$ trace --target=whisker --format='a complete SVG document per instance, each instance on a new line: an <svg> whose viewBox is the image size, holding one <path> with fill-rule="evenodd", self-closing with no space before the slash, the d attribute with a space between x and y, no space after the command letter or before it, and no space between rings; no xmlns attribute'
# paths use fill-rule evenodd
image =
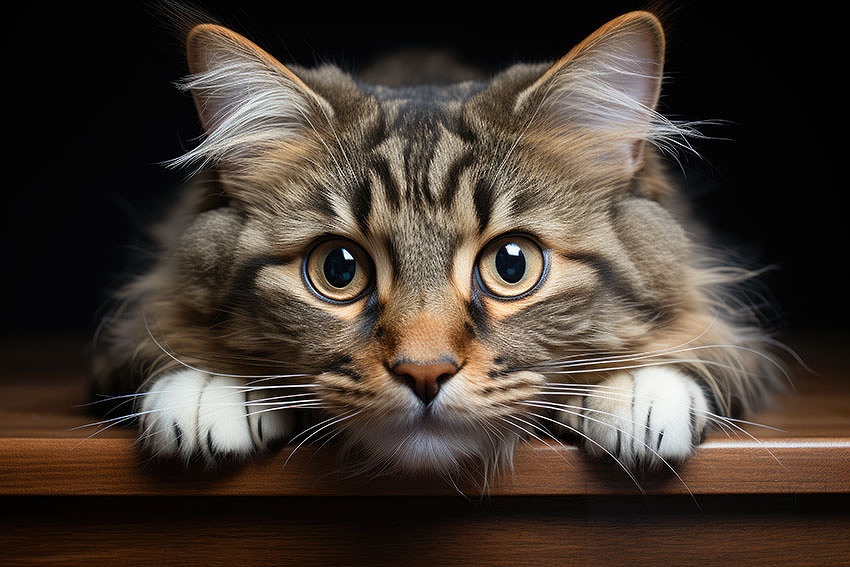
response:
<svg viewBox="0 0 850 567"><path fill-rule="evenodd" d="M710 412L706 412L710 415L719 419L726 421L736 422L767 429L772 430L777 432L786 433L786 430L768 425L750 421L714 414Z"/></svg>
<svg viewBox="0 0 850 567"><path fill-rule="evenodd" d="M325 425L315 430L303 439L301 441L290 453L284 463L283 468L285 468L292 457L307 441L319 432L329 427L334 426L357 415L364 410L360 410L346 414L341 417L337 416L323 422Z"/></svg>
<svg viewBox="0 0 850 567"><path fill-rule="evenodd" d="M573 395L602 398L603 399L618 400L635 397L645 399L649 399L648 397L635 394L633 389L600 384L566 383L547 383L544 388L554 387L556 391L550 392L543 390L537 393L543 394L560 395ZM702 413L712 417L746 424L784 433L783 429L761 423L723 416L706 411ZM599 390L603 390L603 393L621 397L615 398L601 395ZM604 392L606 390L615 390L613 391ZM696 411L696 407L691 409Z"/></svg>
<svg viewBox="0 0 850 567"><path fill-rule="evenodd" d="M277 396L273 396L244 401L241 405L248 406L252 406L256 405L260 406L267 405L274 405L279 402L276 400L283 400L308 396L314 396L314 392L306 392L302 393Z"/></svg>
<svg viewBox="0 0 850 567"><path fill-rule="evenodd" d="M299 401L294 401L290 403L262 409L246 413L246 416L251 416L276 411L296 409L326 409L327 407L319 400L303 400Z"/></svg>
<svg viewBox="0 0 850 567"><path fill-rule="evenodd" d="M672 347L640 353L632 353L616 354L613 356L606 356L575 361L569 359L579 356L584 356L580 354L569 356L565 359L561 361L555 361L543 363L545 365L557 365L563 362L571 364L574 362L578 363L591 362L596 362L600 361L605 362L615 360L621 358L629 358L633 356L645 355L650 356L660 356L671 352L686 346L698 340L706 334L713 326L717 321L719 316L715 313L714 318L700 334L689 340ZM595 353L598 354L615 354L608 351L607 353Z"/></svg>
<svg viewBox="0 0 850 567"><path fill-rule="evenodd" d="M334 429L317 439L319 441L324 438L325 440L317 447L316 452L317 453L331 441L343 433L347 424L343 424L343 425L336 429ZM308 462L308 463L312 461L313 455Z"/></svg>
<svg viewBox="0 0 850 567"><path fill-rule="evenodd" d="M505 418L515 419L545 434L561 446L566 452L568 449L564 443L548 430L540 425L529 422L515 415L508 415L503 417L500 417L501 419L523 431L535 439L545 444L550 449L560 456L561 458L573 468L575 468L574 464L568 460L565 453L559 451L545 440L517 425L506 421Z"/></svg>
<svg viewBox="0 0 850 567"><path fill-rule="evenodd" d="M112 422L105 426L96 430L89 435L84 438L80 440L80 443L76 444L74 448L78 448L86 441L90 440L96 436L101 434L109 429L133 418L132 416L120 418L121 420ZM77 426L79 427L70 428L69 431L80 429L91 426L90 425Z"/></svg>
<svg viewBox="0 0 850 567"><path fill-rule="evenodd" d="M527 414L556 424L577 434L596 446L612 458L635 484L641 494L645 497L646 495L645 491L631 471L617 458L608 450L596 441L573 427L546 416L544 416L528 411Z"/></svg>
<svg viewBox="0 0 850 567"><path fill-rule="evenodd" d="M118 422L126 421L146 415L161 412L178 409L197 407L197 402L193 402L182 405L173 405L135 412L115 417L84 424L69 428L69 431L71 431L108 424L114 424ZM168 389L155 392L144 392L119 396L115 396L115 398L136 398L144 395L148 395L160 393L169 393ZM242 402L216 402L216 405L223 406L241 405L245 406L250 405L263 405L248 401ZM221 386L219 387L209 387L210 390L217 389L227 389L234 388L238 389L241 387L235 386ZM283 398L299 396L314 395L311 393L303 393L289 396L278 396L275 398ZM281 388L293 388L299 386L293 385L281 386ZM176 392L181 390L174 389L169 392ZM261 401L264 399L260 399L256 401Z"/></svg>
<svg viewBox="0 0 850 567"><path fill-rule="evenodd" d="M145 415L165 410L170 408L159 408L155 409L136 412L122 416L102 420L95 422L80 425L69 428L68 431L73 431L91 427L95 427L106 424L111 424L116 422L125 421ZM190 407L189 405L184 407Z"/></svg>
<svg viewBox="0 0 850 567"><path fill-rule="evenodd" d="M652 453L676 476L693 500L697 508L701 510L695 496L674 467L655 450L642 440L639 439L634 435L606 422L588 416L581 413L564 410L567 413L573 414L583 419L592 421L612 428L630 437L634 440L641 444ZM575 429L568 426L551 418L545 418L560 425L575 431ZM590 439L587 435L583 435L585 438ZM594 443L601 448L600 444ZM612 454L606 450L610 456ZM615 459L618 463L621 461Z"/></svg>
<svg viewBox="0 0 850 567"><path fill-rule="evenodd" d="M179 389L166 389L161 390L138 392L130 394L107 396L102 399L72 406L70 407L81 408L90 407L100 404L114 402L120 400L122 401L109 411L106 415L118 409L123 405L134 402L138 399L146 396L171 393L183 391ZM301 384L297 385L279 385L256 387L250 387L229 385L215 386L207 386L205 390L212 390L233 389L245 393L256 391L274 389L305 388L315 386L317 384ZM297 395L308 395L306 393Z"/></svg>
<svg viewBox="0 0 850 567"><path fill-rule="evenodd" d="M243 385L231 385L205 386L204 389L208 391L217 390L236 390L244 393L265 390L303 388L315 387L319 384L312 383L306 384L269 385L258 387L254 387ZM167 388L159 390L150 390L121 395L106 396L101 399L85 403L72 406L70 407L80 408L113 401L125 399L131 400L146 396L158 394L180 392L184 389L176 388L171 389Z"/></svg>
<svg viewBox="0 0 850 567"><path fill-rule="evenodd" d="M744 372L742 369L730 366L719 362L701 359L669 359L649 363L615 367L587 368L579 370L541 370L540 373L545 375L552 374L585 374L616 371L681 364L695 364L713 366L736 372ZM754 375L750 371L744 373Z"/></svg>
<svg viewBox="0 0 850 567"><path fill-rule="evenodd" d="M499 419L504 422L515 427L527 435L544 444L551 449L557 452L558 451L546 441L532 432L508 420L509 419L516 419L529 425L533 425L512 415L507 415L505 416L499 416ZM547 433L546 434L551 436L551 434L538 426L535 427L539 429ZM567 447L561 443L564 448Z"/></svg>
<svg viewBox="0 0 850 567"><path fill-rule="evenodd" d="M247 385L252 385L267 381L283 378L306 377L311 376L315 376L315 374L283 374L279 375L271 375L250 380L245 383ZM242 376L242 378L249 378L246 376Z"/></svg>
<svg viewBox="0 0 850 567"><path fill-rule="evenodd" d="M762 337L762 341L783 351L793 358L804 370L811 374L820 376L820 373L816 371L803 360L803 359L794 349L780 341L767 337Z"/></svg>
<svg viewBox="0 0 850 567"><path fill-rule="evenodd" d="M741 427L732 422L732 418L726 418L722 416L711 414L714 418L721 420L735 430L739 431L754 441L764 450L781 466L785 469L785 465L781 461L763 442ZM756 426L760 424L752 424Z"/></svg>
<svg viewBox="0 0 850 567"><path fill-rule="evenodd" d="M571 374L612 371L673 364L691 363L718 367L738 373L767 378L766 376L746 371L742 366L732 366L715 361L702 359L667 359L643 365L637 365L620 367L596 368L581 370L542 370L546 368L572 368L578 366L592 365L613 362L631 362L656 358L659 354L652 353L633 356L608 357L603 360L588 359L577 361L571 361L544 363L519 369L537 370L544 374ZM679 354L687 352L694 352L709 349L725 349L743 351L759 357L765 360L777 369L783 376L792 389L796 389L789 374L782 365L772 357L755 349L736 344L713 344L682 348L678 348L665 351L663 355Z"/></svg>
<svg viewBox="0 0 850 567"><path fill-rule="evenodd" d="M155 337L149 325L147 318L147 314L143 312L143 321L147 332L150 338L153 342L161 351L175 362L187 368L198 372L215 376L236 378L257 379L274 379L292 377L292 374L278 374L256 375L246 375L222 373L198 368L187 363L181 360L174 354L163 346Z"/></svg>
<svg viewBox="0 0 850 567"><path fill-rule="evenodd" d="M624 391L623 393L617 392L608 392L609 395L602 395L591 390L572 389L565 389L552 392L542 391L537 393L547 395L569 396L571 395L619 401L627 400L632 398L649 399L647 396L640 396L632 393L630 389L601 386L607 388L613 388ZM692 413L705 418L712 423L719 426L729 436L727 428L733 432L735 431L727 421L737 421L746 424L772 430L779 432L785 432L782 429L764 424L722 416L705 410L700 410L691 406L683 408ZM580 408L576 406L571 406L577 409L593 409L591 408Z"/></svg>
<svg viewBox="0 0 850 567"><path fill-rule="evenodd" d="M565 411L570 410L581 412L582 411L587 411L615 418L638 426L659 434L658 430L633 420L620 417L613 413L594 408L590 408L543 400L528 400L524 402L518 402L523 405L541 404L534 407L563 410ZM584 415L579 413L577 415Z"/></svg>
<svg viewBox="0 0 850 567"><path fill-rule="evenodd" d="M686 408L690 413L701 416L715 425L719 426L729 437L729 430L740 438L738 432L742 433L763 447L779 465L785 467L774 453L752 434L733 422L737 422L772 430L784 433L782 429L759 423L722 416L709 411L699 410L691 406ZM599 413L607 413L591 408L585 408L557 402L532 400L529 401L546 405L538 406L550 409L558 409L594 421L598 421L575 412L569 410L590 410ZM611 392L611 394L618 397L603 396L596 393L582 393L576 392L576 395L620 401L635 397L649 399L644 396L637 396L632 393L623 393ZM566 391L553 393L557 395L569 395L570 391ZM624 419L612 414L607 415ZM644 443L648 449L653 450ZM638 425L642 425L632 421Z"/></svg>

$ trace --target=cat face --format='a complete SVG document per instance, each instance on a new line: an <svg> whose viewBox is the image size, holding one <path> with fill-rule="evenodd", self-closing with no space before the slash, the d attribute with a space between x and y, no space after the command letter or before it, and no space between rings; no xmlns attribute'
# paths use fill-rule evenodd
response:
<svg viewBox="0 0 850 567"><path fill-rule="evenodd" d="M646 14L624 17L604 27L554 65L516 65L487 83L396 89L360 84L335 68L289 69L234 32L214 26L195 27L188 40L191 75L185 84L195 98L208 138L178 162L214 166L228 206L201 213L184 233L174 252L180 320L196 339L194 348L231 353L236 368L240 356L275 361L275 368L305 370L312 375L313 388L351 445L363 449L375 466L451 473L470 460L492 464L511 453L528 400L546 383L545 362L579 353L642 349L678 332L679 316L690 302L685 236L660 203L665 186L648 142L664 143L675 129L656 114L664 41L656 20Z"/></svg>

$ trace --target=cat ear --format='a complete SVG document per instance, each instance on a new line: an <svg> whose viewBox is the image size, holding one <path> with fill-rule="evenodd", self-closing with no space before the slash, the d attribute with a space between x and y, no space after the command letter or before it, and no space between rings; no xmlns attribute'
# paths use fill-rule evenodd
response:
<svg viewBox="0 0 850 567"><path fill-rule="evenodd" d="M254 155L275 144L303 134L322 113L329 119L334 111L327 102L312 90L293 72L248 39L224 27L211 24L200 24L191 29L187 36L186 45L190 75L179 85L192 93L201 122L207 135L200 145L175 161L175 165L200 162L204 165L222 162L238 162L247 155Z"/></svg>
<svg viewBox="0 0 850 567"><path fill-rule="evenodd" d="M616 162L625 166L631 174L641 167L645 143L670 134L669 128L676 128L655 111L661 87L665 42L662 27L656 17L646 12L631 12L607 23L574 48L550 68L530 87L521 92L516 103L515 110L535 113L534 121L545 130L547 138L571 148L582 147L596 158L609 164Z"/></svg>

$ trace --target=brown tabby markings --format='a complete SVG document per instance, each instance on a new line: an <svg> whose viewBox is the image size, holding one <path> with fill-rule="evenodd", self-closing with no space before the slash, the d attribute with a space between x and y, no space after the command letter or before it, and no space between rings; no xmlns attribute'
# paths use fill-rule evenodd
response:
<svg viewBox="0 0 850 567"><path fill-rule="evenodd" d="M380 423L411 413L411 392L391 370L399 362L429 363L448 360L461 370L444 386L438 407L461 430L497 416L524 415L516 403L531 398L548 379L535 365L576 354L644 352L680 345L751 344L749 332L738 327L722 300L715 300L709 271L665 205L671 191L650 139L649 122L611 130L582 122L587 113L569 106L596 93L581 77L611 63L599 54L634 34L651 44L656 57L642 73L660 77L665 43L654 17L637 12L605 26L553 65L516 65L487 83L463 83L446 87L392 88L360 84L334 67L288 68L240 36L217 26L197 26L188 39L193 94L209 137L191 159L208 159L217 176L195 186L196 205L172 224L180 238L170 242L155 269L125 290L126 307L107 328L109 350L100 363L101 373L137 386L179 365L149 340L149 326L183 362L214 371L247 374L305 371L314 375L316 390L331 415L363 410L350 424L365 440ZM540 244L549 259L545 278L532 293L508 301L483 292L473 275L479 253L489 241L506 233L526 234ZM370 293L348 304L326 302L309 289L301 268L315 241L328 236L350 239L371 257L374 280ZM706 349L697 355L690 352L668 355L704 384L719 412L753 405L763 395L764 383L750 376L764 371L763 362L740 351ZM233 126L238 143L215 137L236 111L220 103L232 86L204 73L226 64L236 65L245 85L273 84L290 114L271 112L261 120ZM598 384L607 374L591 372L568 380ZM656 101L660 78L649 86L648 105ZM506 427L497 420L490 425L504 435Z"/></svg>

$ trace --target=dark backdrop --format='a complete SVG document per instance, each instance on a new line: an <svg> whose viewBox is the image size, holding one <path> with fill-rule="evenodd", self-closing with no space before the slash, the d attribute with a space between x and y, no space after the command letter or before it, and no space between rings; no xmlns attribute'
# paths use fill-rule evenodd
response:
<svg viewBox="0 0 850 567"><path fill-rule="evenodd" d="M7 147L4 154L2 334L90 333L110 288L144 256L143 231L175 193L183 173L165 170L159 163L180 154L200 131L191 100L171 86L185 71L179 43L144 3L118 2L107 8L29 2L16 7L4 24L4 116ZM667 10L669 80L664 93L662 111L680 119L723 119L724 125L705 128L714 139L694 142L704 159L684 157L685 187L701 217L731 246L756 265L774 265L778 268L764 277L786 325L793 329L841 329L848 314L844 268L847 227L841 201L847 185L837 171L844 165L845 110L836 88L846 64L840 61L838 15L801 7L790 13L774 10L762 12L741 1L677 3ZM317 2L303 4L294 12L290 2L205 3L224 22L258 42L285 62L333 61L351 70L361 67L377 54L406 45L451 47L467 60L493 70L516 61L554 60L605 21L642 4L629 2L559 4L558 8L526 2L466 10L462 4L400 3L393 6L353 3L345 8Z"/></svg>

